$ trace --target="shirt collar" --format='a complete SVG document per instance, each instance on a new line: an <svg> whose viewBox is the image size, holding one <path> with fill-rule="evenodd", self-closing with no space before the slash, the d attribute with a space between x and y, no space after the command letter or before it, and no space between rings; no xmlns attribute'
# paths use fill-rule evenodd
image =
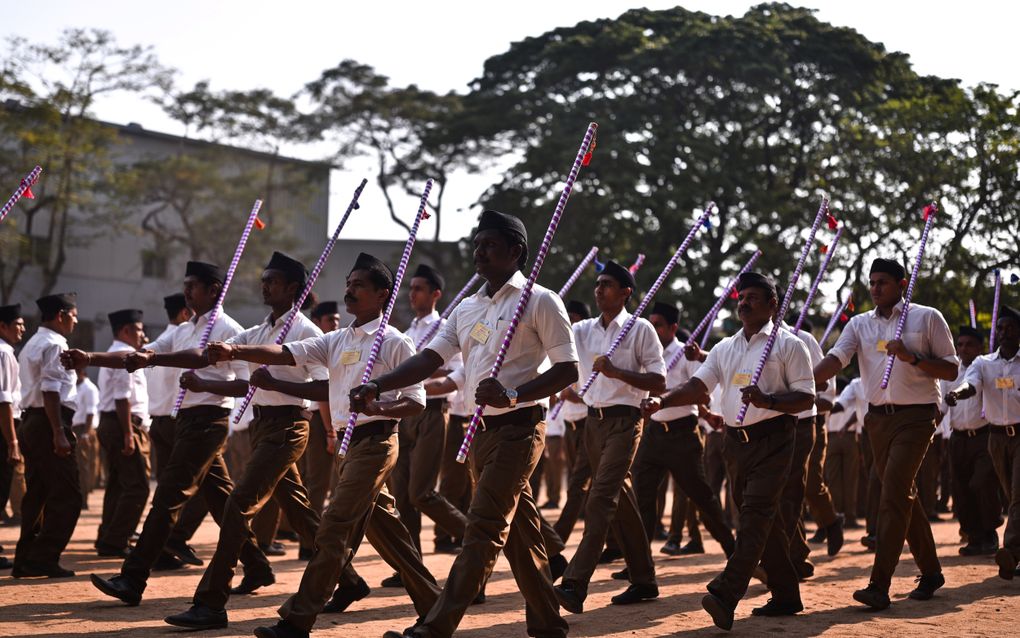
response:
<svg viewBox="0 0 1020 638"><path fill-rule="evenodd" d="M528 280L518 269L510 278L491 298L491 302L496 302L502 297L513 293L513 289L522 290ZM487 284L484 284L476 295L485 298L486 296Z"/></svg>
<svg viewBox="0 0 1020 638"><path fill-rule="evenodd" d="M440 317L439 313L434 309L430 314L420 318L416 317L412 319L412 327L417 327L418 325L422 325L426 326L430 325L435 321L439 319Z"/></svg>
<svg viewBox="0 0 1020 638"><path fill-rule="evenodd" d="M58 343L65 344L67 343L66 338L58 332L55 331L45 326L40 326L38 330L46 338L50 340L55 341Z"/></svg>
<svg viewBox="0 0 1020 638"><path fill-rule="evenodd" d="M770 335L773 329L774 325L771 319L761 328L759 332L752 336L750 340L745 340L748 344L756 338L756 337L763 336L766 338ZM743 339L745 338L745 331L743 327L741 327L738 333L739 337Z"/></svg>
<svg viewBox="0 0 1020 638"><path fill-rule="evenodd" d="M995 358L1006 361L1017 361L1020 356L1020 349L1010 359L1006 359L1002 354L1001 347L996 350Z"/></svg>
<svg viewBox="0 0 1020 638"><path fill-rule="evenodd" d="M615 324L620 327L624 325L630 316L630 314L625 307L610 321L610 324ZM596 318L596 323L601 329L602 324L601 315Z"/></svg>
<svg viewBox="0 0 1020 638"><path fill-rule="evenodd" d="M891 320L897 318L902 311L904 303L902 298L893 308L888 319ZM871 311L873 316L881 320L887 320L887 319L878 314L878 309L877 307Z"/></svg>
<svg viewBox="0 0 1020 638"><path fill-rule="evenodd" d="M349 326L355 335L373 335L379 327L381 323L382 315L360 326L354 326L354 321Z"/></svg>

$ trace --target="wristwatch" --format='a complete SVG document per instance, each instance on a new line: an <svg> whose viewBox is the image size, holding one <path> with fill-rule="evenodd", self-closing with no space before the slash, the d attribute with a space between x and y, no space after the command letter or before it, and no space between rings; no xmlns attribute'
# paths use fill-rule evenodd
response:
<svg viewBox="0 0 1020 638"><path fill-rule="evenodd" d="M509 408L515 409L518 401L518 393L516 389L505 388L504 393L507 398L509 402Z"/></svg>

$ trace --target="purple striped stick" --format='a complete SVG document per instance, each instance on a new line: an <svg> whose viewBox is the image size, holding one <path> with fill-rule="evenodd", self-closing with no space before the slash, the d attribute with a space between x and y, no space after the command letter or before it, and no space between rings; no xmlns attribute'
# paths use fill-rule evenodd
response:
<svg viewBox="0 0 1020 638"><path fill-rule="evenodd" d="M37 165L26 177L22 179L18 187L0 210L0 222L2 222L27 190L37 182L42 170L41 166Z"/></svg>
<svg viewBox="0 0 1020 638"><path fill-rule="evenodd" d="M598 252L599 248L594 245L578 265L565 283L558 292L558 296L562 298L566 295L576 282L587 267L595 258Z"/></svg>
<svg viewBox="0 0 1020 638"><path fill-rule="evenodd" d="M1001 283L1001 273L999 269L994 270L994 289L990 336L989 337L989 352L994 354L996 343L995 336L1000 303Z"/></svg>
<svg viewBox="0 0 1020 638"><path fill-rule="evenodd" d="M720 310L732 293L741 275L751 270L762 254L762 250L756 250L739 272L729 282L709 312L691 333L690 337L669 363L667 371L672 370L679 362L684 355L685 348L693 343L699 334L704 330L706 335L710 333L710 328Z"/></svg>
<svg viewBox="0 0 1020 638"><path fill-rule="evenodd" d="M938 204L934 202L926 207L928 211L913 269L911 273L904 299L900 318L894 336L895 341L901 339L909 311L914 287L917 280L929 233L938 210ZM896 356L889 353L881 384L881 389L887 389Z"/></svg>
<svg viewBox="0 0 1020 638"><path fill-rule="evenodd" d="M804 303L803 307L793 328L792 333L796 335L799 331L805 320L810 306L816 294L821 281L827 269L835 251L844 227L841 225L837 230L830 244L816 276L812 283L808 296Z"/></svg>
<svg viewBox="0 0 1020 638"><path fill-rule="evenodd" d="M434 322L416 345L416 351L420 351L435 335L438 331L443 321L448 318L470 290L475 286L480 279L480 275L475 273L462 288L453 299L440 316L439 320Z"/></svg>
<svg viewBox="0 0 1020 638"><path fill-rule="evenodd" d="M845 298L830 320L819 342L819 345L824 348L825 343L837 324L840 318L852 300L852 291Z"/></svg>
<svg viewBox="0 0 1020 638"><path fill-rule="evenodd" d="M203 332L198 348L203 350L207 345L214 326L222 309L222 305L245 247L262 205L261 199L255 201L228 269L219 295L213 308L210 312L208 320ZM187 392L186 388L181 388L176 399L175 404L171 412L171 416L176 418L185 398Z"/></svg>
<svg viewBox="0 0 1020 638"><path fill-rule="evenodd" d="M498 376L512 340L530 298L531 293L547 254L582 164L593 148L594 137L598 126L595 122L590 122L580 147L566 180L531 271L523 289L520 298L507 328L503 341L490 371L490 379ZM467 459L467 455L483 414L484 406L477 406L467 429L457 456L457 462L464 463Z"/></svg>
<svg viewBox="0 0 1020 638"><path fill-rule="evenodd" d="M298 299L294 304L275 342L276 345L282 345L303 305L333 249L340 233L352 212L359 207L358 200L368 181L363 179L355 191L349 205L333 234L327 242L318 260L308 278L306 285ZM234 417L235 425L240 422L257 389L251 385ZM264 369L268 366L260 366Z"/></svg>
<svg viewBox="0 0 1020 638"><path fill-rule="evenodd" d="M821 222L826 216L829 210L827 198L823 198L815 219L809 233L808 239L805 243L800 257L777 314L778 320L775 321L749 385L754 387L759 381L765 365L773 347L782 323L782 319L788 311L797 282L803 270L808 255L814 243L814 239ZM749 406L749 404L743 403L737 417L737 423L742 425Z"/></svg>
<svg viewBox="0 0 1020 638"><path fill-rule="evenodd" d="M610 358L632 329L636 323L680 259L683 256L699 230L704 225L715 206L714 203L709 203L682 243L668 262L656 280L646 293L638 307L623 326L604 356ZM580 398L585 395L599 375L598 371L593 371L577 394ZM554 418L559 412L555 408L550 418ZM558 403L557 407L563 404Z"/></svg>
<svg viewBox="0 0 1020 638"><path fill-rule="evenodd" d="M710 314L709 319L708 328L705 330L699 343L699 347L703 349L706 347L708 342L711 335L711 327L713 326L718 313L718 311Z"/></svg>
<svg viewBox="0 0 1020 638"><path fill-rule="evenodd" d="M398 295L396 293L400 288L416 238L421 221L428 216L426 211L429 194L435 181L430 177L427 181L421 196L417 213L402 254L395 276L391 295L375 335L361 380L361 384L368 383L371 379L372 370L379 355L390 317ZM351 411L337 454L340 457L344 457L347 453L357 419L358 413Z"/></svg>
<svg viewBox="0 0 1020 638"><path fill-rule="evenodd" d="M975 302L972 298L969 301L969 306L970 324L972 328L976 329L978 328L977 315ZM991 339L995 339L992 336ZM994 325L993 330L994 332Z"/></svg>

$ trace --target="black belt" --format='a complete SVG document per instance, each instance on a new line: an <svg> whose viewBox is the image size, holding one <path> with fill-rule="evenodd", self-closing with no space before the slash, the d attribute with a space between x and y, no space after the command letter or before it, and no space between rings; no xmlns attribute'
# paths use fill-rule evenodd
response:
<svg viewBox="0 0 1020 638"><path fill-rule="evenodd" d="M528 425L533 426L545 419L545 410L539 404L497 415L483 416L480 421L483 431L497 428L507 425Z"/></svg>
<svg viewBox="0 0 1020 638"><path fill-rule="evenodd" d="M974 437L979 435L986 434L990 431L990 425L987 424L981 427L971 430L953 430L951 436L958 436Z"/></svg>
<svg viewBox="0 0 1020 638"><path fill-rule="evenodd" d="M652 422L662 426L665 433L691 433L696 431L698 426L698 419L694 414L689 416L665 422L653 421Z"/></svg>
<svg viewBox="0 0 1020 638"><path fill-rule="evenodd" d="M1015 424L1005 425L989 425L990 431L993 433L1003 434L1006 436L1011 438L1018 435L1017 434L1020 430L1020 423Z"/></svg>
<svg viewBox="0 0 1020 638"><path fill-rule="evenodd" d="M177 416L178 419L183 417L196 418L205 418L218 419L227 417L230 413L229 409L224 407L207 405L201 405L180 409Z"/></svg>
<svg viewBox="0 0 1020 638"><path fill-rule="evenodd" d="M256 405L252 405L252 414L257 419L265 418L296 417L300 417L303 407L296 405L264 406Z"/></svg>
<svg viewBox="0 0 1020 638"><path fill-rule="evenodd" d="M805 417L797 419L796 426L799 428L815 428L815 417Z"/></svg>
<svg viewBox="0 0 1020 638"><path fill-rule="evenodd" d="M22 410L23 415L27 415L46 416L45 408L39 407L29 407ZM72 421L75 411L61 404L60 409L61 418L69 422L70 423Z"/></svg>
<svg viewBox="0 0 1020 638"><path fill-rule="evenodd" d="M602 420L612 418L640 417L641 413L640 409L636 407L624 405L616 405L600 408L588 407L588 416Z"/></svg>
<svg viewBox="0 0 1020 638"><path fill-rule="evenodd" d="M355 426L351 438L351 445L365 438L376 435L392 435L397 429L398 420L379 420Z"/></svg>
<svg viewBox="0 0 1020 638"><path fill-rule="evenodd" d="M575 421L565 421L563 422L573 430L583 429L585 421L582 419Z"/></svg>
<svg viewBox="0 0 1020 638"><path fill-rule="evenodd" d="M869 403L869 412L891 415L902 411L921 408L934 409L935 404L931 403L921 404L891 404L877 405Z"/></svg>
<svg viewBox="0 0 1020 638"><path fill-rule="evenodd" d="M739 427L727 426L726 431L729 436L743 443L747 443L765 438L773 434L789 430L793 425L791 416L780 416L755 423L751 425Z"/></svg>
<svg viewBox="0 0 1020 638"><path fill-rule="evenodd" d="M437 409L441 411L444 411L448 409L448 403L447 399L443 398L438 398L434 399L426 399L426 409Z"/></svg>
<svg viewBox="0 0 1020 638"><path fill-rule="evenodd" d="M115 419L119 418L117 411L104 411L100 413L100 417L114 418ZM131 423L139 427L142 423L142 418L135 414L131 414Z"/></svg>

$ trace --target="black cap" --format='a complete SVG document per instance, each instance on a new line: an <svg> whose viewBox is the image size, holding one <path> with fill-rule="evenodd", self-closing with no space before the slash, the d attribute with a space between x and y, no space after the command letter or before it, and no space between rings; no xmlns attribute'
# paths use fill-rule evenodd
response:
<svg viewBox="0 0 1020 638"><path fill-rule="evenodd" d="M143 314L142 310L134 309L123 309L108 314L108 318L112 329L114 333L118 332L120 328L126 325L136 323L143 322Z"/></svg>
<svg viewBox="0 0 1020 638"><path fill-rule="evenodd" d="M762 289L770 295L777 295L777 289L775 284L769 276L756 272L745 272L740 275L737 282L736 289L738 292L750 287L756 287Z"/></svg>
<svg viewBox="0 0 1020 638"><path fill-rule="evenodd" d="M206 283L216 282L223 283L225 279L225 273L219 266L204 262L194 261L187 262L185 277L192 276L197 278Z"/></svg>
<svg viewBox="0 0 1020 638"><path fill-rule="evenodd" d="M1000 304L999 311L998 319L1005 318L1003 317L1011 318L1019 324L1020 324L1020 311L1004 304Z"/></svg>
<svg viewBox="0 0 1020 638"><path fill-rule="evenodd" d="M603 269L597 276L605 275L614 279L623 287L628 287L636 291L636 283L633 275L629 269L610 259L605 265Z"/></svg>
<svg viewBox="0 0 1020 638"><path fill-rule="evenodd" d="M586 303L576 300L569 300L566 305L566 311L570 314L575 314L579 316L583 319L591 318L591 311Z"/></svg>
<svg viewBox="0 0 1020 638"><path fill-rule="evenodd" d="M316 318L321 317L326 315L339 314L338 302L334 301L323 301L315 306L311 312L311 317Z"/></svg>
<svg viewBox="0 0 1020 638"><path fill-rule="evenodd" d="M871 273L879 272L889 274L898 281L905 279L906 272L903 266L898 262L893 260L882 258L877 258L873 260L870 270Z"/></svg>
<svg viewBox="0 0 1020 638"><path fill-rule="evenodd" d="M392 271L381 261L375 257L366 253L360 253L357 258L350 272L357 270L366 270L378 272L388 280L386 286L392 290L394 278Z"/></svg>
<svg viewBox="0 0 1020 638"><path fill-rule="evenodd" d="M72 292L70 293L59 293L45 296L36 300L36 303L43 316L51 316L61 311L71 310L76 307L76 299L77 293Z"/></svg>
<svg viewBox="0 0 1020 638"><path fill-rule="evenodd" d="M7 323L11 323L22 317L21 312L21 303L9 305L0 306L0 322Z"/></svg>
<svg viewBox="0 0 1020 638"><path fill-rule="evenodd" d="M969 336L983 342L984 338L984 335L982 331L969 325L963 325L959 327L958 336Z"/></svg>
<svg viewBox="0 0 1020 638"><path fill-rule="evenodd" d="M671 325L679 323L679 310L675 305L657 301L654 303L650 314L657 314L663 317Z"/></svg>
<svg viewBox="0 0 1020 638"><path fill-rule="evenodd" d="M519 218L493 210L486 210L480 216L477 230L480 232L486 230L496 230L511 236L517 239L527 247L528 243L527 232L525 225Z"/></svg>
<svg viewBox="0 0 1020 638"><path fill-rule="evenodd" d="M307 270L303 264L297 260L281 252L274 251L264 270L276 270L282 272L291 281L304 282L308 275Z"/></svg>
<svg viewBox="0 0 1020 638"><path fill-rule="evenodd" d="M180 311L186 307L186 301L183 293L174 293L174 294L163 297L164 308L170 317L176 316Z"/></svg>
<svg viewBox="0 0 1020 638"><path fill-rule="evenodd" d="M418 277L423 278L430 282L434 289L443 290L445 289L445 280L438 270L426 264L420 264L414 272L413 277Z"/></svg>
<svg viewBox="0 0 1020 638"><path fill-rule="evenodd" d="M687 329L681 328L676 333L677 339L682 343L688 342L691 338L691 333Z"/></svg>

